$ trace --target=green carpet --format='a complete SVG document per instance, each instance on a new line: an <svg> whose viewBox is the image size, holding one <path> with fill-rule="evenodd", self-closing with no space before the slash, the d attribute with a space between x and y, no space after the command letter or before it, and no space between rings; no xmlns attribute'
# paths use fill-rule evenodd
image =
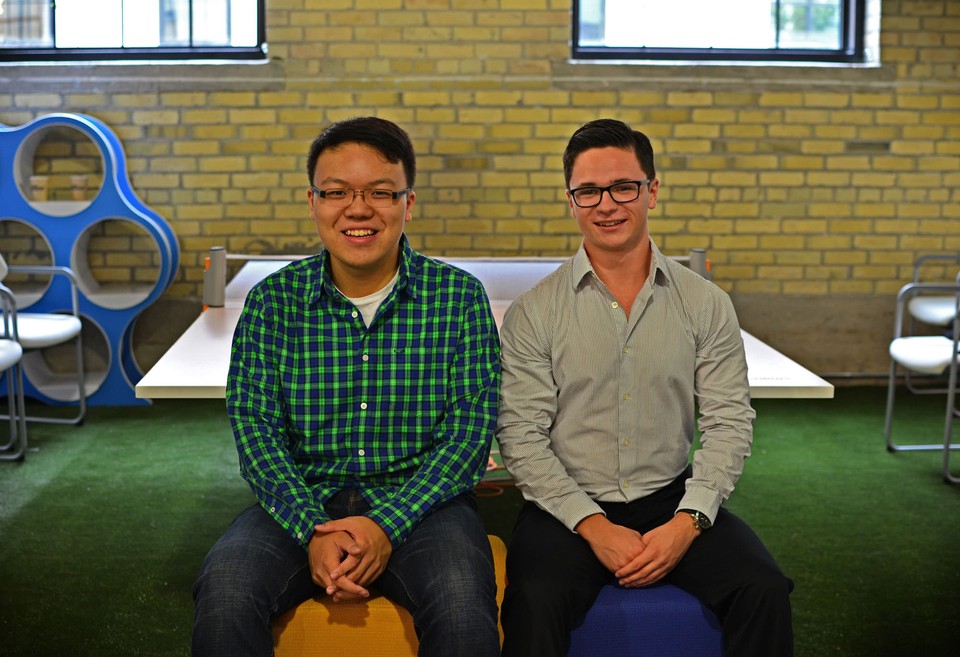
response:
<svg viewBox="0 0 960 657"><path fill-rule="evenodd" d="M192 613L191 586L203 556L236 512L253 500L237 473L236 456L221 401L163 401L150 408L93 408L83 427L30 426L31 443L38 448L22 463L0 463L0 653L3 657L188 655ZM888 454L882 444L884 390L877 388L839 389L835 400L758 400L754 452L729 506L755 528L796 583L793 599L798 656L951 656L960 653L960 487L941 482L939 453ZM480 505L489 531L507 539L521 499L510 485L484 485ZM940 435L943 410L942 398L913 398L902 405L901 426Z"/></svg>

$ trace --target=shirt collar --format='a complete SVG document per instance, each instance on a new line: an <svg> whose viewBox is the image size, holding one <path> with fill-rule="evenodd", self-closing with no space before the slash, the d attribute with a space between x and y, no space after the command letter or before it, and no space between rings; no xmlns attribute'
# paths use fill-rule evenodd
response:
<svg viewBox="0 0 960 657"><path fill-rule="evenodd" d="M583 242L580 246L572 261L572 277L571 282L574 290L578 289L587 275L595 272L587 254ZM669 279L668 270L665 263L666 258L651 238L650 242L651 250L651 268L654 285L666 285Z"/></svg>
<svg viewBox="0 0 960 657"><path fill-rule="evenodd" d="M400 243L400 260L398 280L395 289L398 294L406 294L415 299L418 294L418 288L419 272L422 264L416 253L409 244L407 237L403 233ZM308 297L315 302L325 295L335 299L341 296L332 280L330 266L330 253L324 248L317 256L319 277L311 285L312 289L308 289Z"/></svg>

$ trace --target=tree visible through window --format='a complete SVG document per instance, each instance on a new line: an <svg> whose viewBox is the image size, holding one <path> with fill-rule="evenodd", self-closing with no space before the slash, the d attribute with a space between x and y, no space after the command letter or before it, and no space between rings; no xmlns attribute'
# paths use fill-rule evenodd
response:
<svg viewBox="0 0 960 657"><path fill-rule="evenodd" d="M580 58L808 61L858 62L864 59L865 0L672 0L574 0L574 56Z"/></svg>
<svg viewBox="0 0 960 657"><path fill-rule="evenodd" d="M174 59L201 58L256 59L265 57L264 0L55 0L0 0L0 60L101 59Z"/></svg>

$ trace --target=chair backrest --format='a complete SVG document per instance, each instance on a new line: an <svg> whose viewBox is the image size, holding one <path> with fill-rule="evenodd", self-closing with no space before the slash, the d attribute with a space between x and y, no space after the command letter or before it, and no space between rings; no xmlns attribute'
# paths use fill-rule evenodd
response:
<svg viewBox="0 0 960 657"><path fill-rule="evenodd" d="M0 254L0 283L4 280L8 271L8 267L2 254Z"/></svg>

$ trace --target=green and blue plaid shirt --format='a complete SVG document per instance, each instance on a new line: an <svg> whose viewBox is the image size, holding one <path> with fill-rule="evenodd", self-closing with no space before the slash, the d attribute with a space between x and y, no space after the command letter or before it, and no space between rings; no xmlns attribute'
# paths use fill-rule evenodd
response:
<svg viewBox="0 0 960 657"><path fill-rule="evenodd" d="M372 508L367 515L381 526L395 546L400 545L430 509L472 488L483 476L496 420L500 381L498 333L486 294L480 282L467 273L414 252L403 237L398 281L367 329L359 312L332 284L327 252L291 264L263 280L249 293L234 335L226 398L239 453L240 471L263 507L302 545L309 543L315 525L329 520L323 504L342 488L358 488Z"/></svg>

